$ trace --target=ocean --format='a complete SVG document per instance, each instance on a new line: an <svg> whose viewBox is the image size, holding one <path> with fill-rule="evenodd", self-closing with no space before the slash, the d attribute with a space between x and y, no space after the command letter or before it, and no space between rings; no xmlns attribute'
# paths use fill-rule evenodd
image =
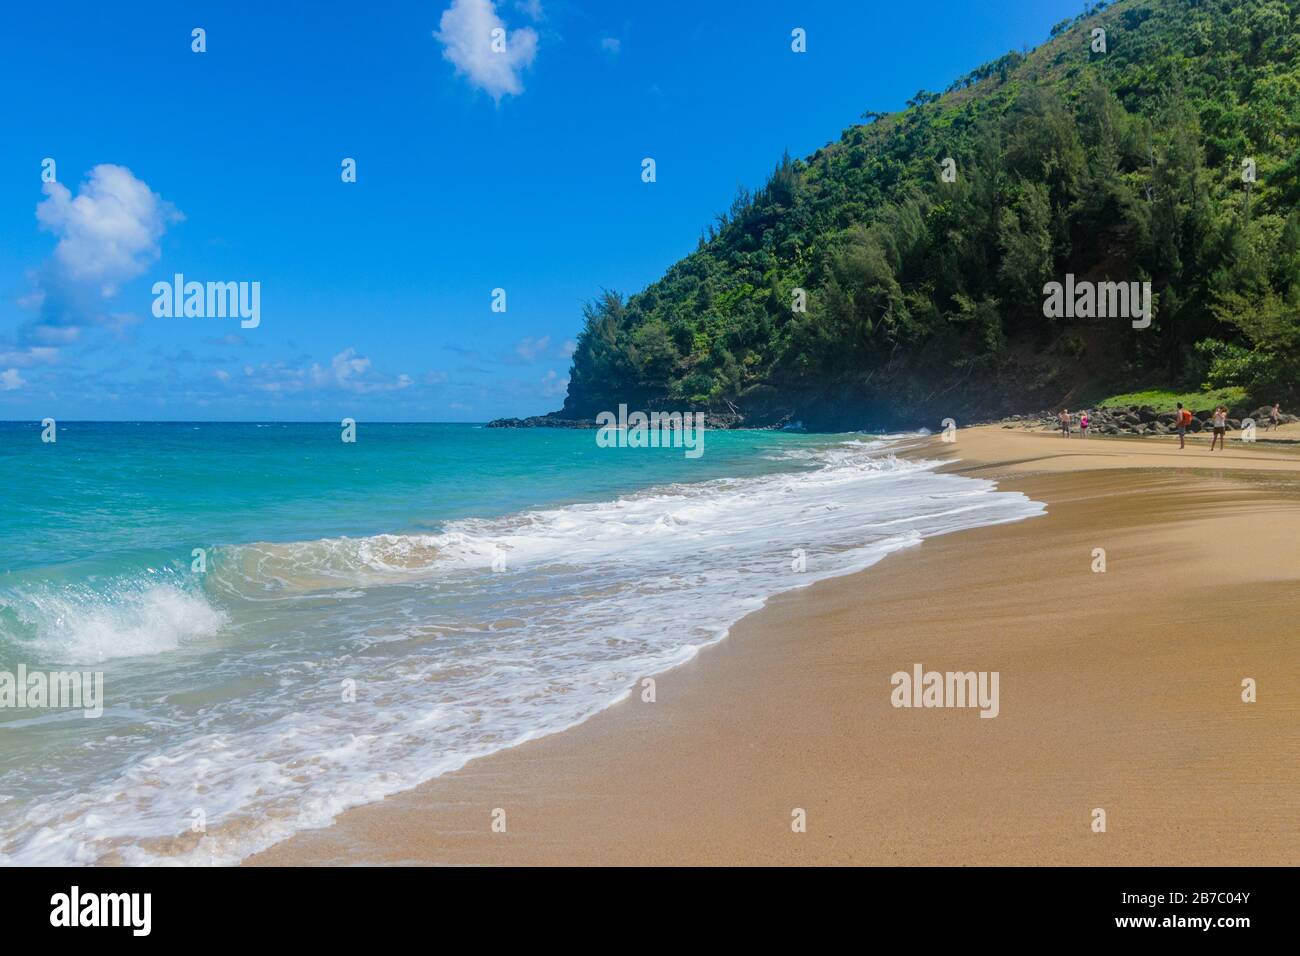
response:
<svg viewBox="0 0 1300 956"><path fill-rule="evenodd" d="M0 671L102 673L103 714L88 719L82 709L0 705L0 864L229 864L336 814L454 770L476 757L572 726L627 696L640 679L685 662L776 593L859 570L935 534L1035 516L1044 506L983 480L936 473L937 463L895 457L912 436L818 435L763 431L708 431L704 454L690 459L681 448L597 447L596 431L486 428L459 424L358 424L355 443L344 443L335 423L59 423L56 443L44 443L35 423L0 423Z"/></svg>

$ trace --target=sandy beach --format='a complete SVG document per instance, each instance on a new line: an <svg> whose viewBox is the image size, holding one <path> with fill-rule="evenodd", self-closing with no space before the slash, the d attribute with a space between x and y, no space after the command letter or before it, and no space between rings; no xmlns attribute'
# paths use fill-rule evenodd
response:
<svg viewBox="0 0 1300 956"><path fill-rule="evenodd" d="M635 694L577 727L486 757L415 789L345 813L330 828L304 832L248 860L253 864L516 864L1293 865L1300 861L1300 651L1300 445L1229 442L1228 452L1213 452L1199 436L1180 452L1175 439L1076 439L988 426L959 430L955 444L929 438L912 455L951 459L948 470L984 478L1048 504L1044 517L949 534L892 555L869 570L781 595L683 667L657 675L653 704ZM890 675L919 663L927 670L999 672L999 714L983 720L976 710L892 707ZM1257 702L1241 700L1246 677L1257 682ZM1106 832L1092 832L1096 808L1106 811ZM791 830L796 809L806 813L806 833ZM1095 572L1095 549L1105 549L1106 571ZM492 828L496 809L505 811L505 833ZM684 608L646 609L646 613L681 614Z"/></svg>

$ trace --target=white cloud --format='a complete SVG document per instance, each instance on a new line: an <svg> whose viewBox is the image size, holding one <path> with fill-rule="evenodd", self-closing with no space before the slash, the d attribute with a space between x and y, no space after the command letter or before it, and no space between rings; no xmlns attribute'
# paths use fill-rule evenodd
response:
<svg viewBox="0 0 1300 956"><path fill-rule="evenodd" d="M517 344L515 350L517 356L527 362L531 362L549 346L550 340L549 335L538 339L531 337L526 337Z"/></svg>
<svg viewBox="0 0 1300 956"><path fill-rule="evenodd" d="M493 0L453 0L451 7L444 11L434 35L443 46L443 56L455 66L457 73L463 75L475 86L484 90L498 102L505 95L517 95L524 92L520 73L531 65L536 55L538 38L536 31L526 27L505 33L505 50L494 53L492 35L494 29L506 30L504 22L498 15Z"/></svg>
<svg viewBox="0 0 1300 956"><path fill-rule="evenodd" d="M202 341L206 344L221 347L243 347L248 345L249 343L245 338L234 332L218 337L205 337Z"/></svg>
<svg viewBox="0 0 1300 956"><path fill-rule="evenodd" d="M90 170L75 195L59 181L42 185L45 198L36 204L35 215L41 229L56 235L58 241L51 257L27 275L33 290L18 299L19 306L36 314L9 336L0 336L0 353L9 352L9 359L0 356L0 366L22 367L57 360L60 351L83 340L84 332L98 327L121 340L141 317L132 311L109 311L104 301L113 298L121 284L143 273L160 256L160 241L169 224L184 217L125 167L101 163Z"/></svg>
<svg viewBox="0 0 1300 956"><path fill-rule="evenodd" d="M541 21L544 17L544 12L540 0L516 0L515 6L517 10L523 13L535 21Z"/></svg>
<svg viewBox="0 0 1300 956"><path fill-rule="evenodd" d="M256 370L249 366L244 367L249 388L275 395L300 393L306 388L304 371L283 362L263 363Z"/></svg>
<svg viewBox="0 0 1300 956"><path fill-rule="evenodd" d="M350 347L334 356L328 370L316 363L312 365L310 371L313 384L319 387L337 387L359 394L402 390L414 383L408 374L400 374L396 380L373 376L371 359L357 354L355 348Z"/></svg>
<svg viewBox="0 0 1300 956"><path fill-rule="evenodd" d="M358 356L355 349L351 347L335 355L331 362L331 370L334 381L340 385L347 385L355 375L363 375L371 368L371 359L362 356ZM313 368L314 375L319 385L325 381L318 365Z"/></svg>
<svg viewBox="0 0 1300 956"><path fill-rule="evenodd" d="M54 253L56 263L68 279L99 284L102 296L112 296L120 283L138 275L159 257L159 241L169 223L183 219L183 215L124 167L111 164L95 165L74 199L68 188L59 182L46 183L42 188L47 198L36 206L36 215L40 225L60 238Z"/></svg>
<svg viewBox="0 0 1300 956"><path fill-rule="evenodd" d="M46 292L42 289L38 287L32 290L29 294L21 296L16 300L19 306L26 309L34 309L38 310L43 306L46 299ZM36 280L36 276L33 274L31 279Z"/></svg>
<svg viewBox="0 0 1300 956"><path fill-rule="evenodd" d="M560 396L565 395L570 381L567 376L562 378L553 370L548 370L547 374L542 380L542 394L549 397Z"/></svg>
<svg viewBox="0 0 1300 956"><path fill-rule="evenodd" d="M26 367L42 363L54 362L58 356L58 349L51 347L30 347L20 350L13 350L0 352L0 364L14 365L20 367Z"/></svg>
<svg viewBox="0 0 1300 956"><path fill-rule="evenodd" d="M10 368L0 373L0 391L11 391L22 387L26 383L16 368Z"/></svg>
<svg viewBox="0 0 1300 956"><path fill-rule="evenodd" d="M571 340L566 340L561 347L561 355L565 358L571 358L576 351L577 345L575 341Z"/></svg>
<svg viewBox="0 0 1300 956"><path fill-rule="evenodd" d="M609 37L605 37L600 40L600 49L611 56L617 56L621 51L621 41L617 38Z"/></svg>

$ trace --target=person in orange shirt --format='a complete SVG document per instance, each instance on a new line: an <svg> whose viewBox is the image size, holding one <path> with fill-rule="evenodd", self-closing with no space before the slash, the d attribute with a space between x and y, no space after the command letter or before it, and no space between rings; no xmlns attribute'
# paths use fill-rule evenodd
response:
<svg viewBox="0 0 1300 956"><path fill-rule="evenodd" d="M1192 418L1192 413L1180 402L1177 403L1176 420L1175 422L1180 444L1179 445L1180 449L1185 448L1185 436L1187 427L1190 425Z"/></svg>

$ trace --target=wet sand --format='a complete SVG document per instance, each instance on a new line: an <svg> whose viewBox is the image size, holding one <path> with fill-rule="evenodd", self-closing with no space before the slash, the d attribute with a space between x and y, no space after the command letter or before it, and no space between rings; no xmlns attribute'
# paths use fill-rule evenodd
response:
<svg viewBox="0 0 1300 956"><path fill-rule="evenodd" d="M1210 454L1205 441L1179 452L1175 440L1072 438L988 427L961 430L952 445L931 438L914 454L957 459L948 469L988 479L1048 504L1046 516L930 539L865 571L778 596L685 666L656 675L656 702L644 703L639 692L574 729L489 756L408 792L345 813L329 828L304 832L248 860L252 864L578 864L1247 865L1300 863L1300 449L1267 443ZM937 671L998 671L1000 715L983 720L974 709L899 709L891 706L891 675L919 664ZM1258 701L1242 702L1244 678L1257 681ZM1106 833L1091 831L1096 808L1106 812ZM806 813L806 833L791 830L796 809ZM1105 549L1106 572L1093 571L1096 548ZM492 829L497 809L505 811L505 833Z"/></svg>

